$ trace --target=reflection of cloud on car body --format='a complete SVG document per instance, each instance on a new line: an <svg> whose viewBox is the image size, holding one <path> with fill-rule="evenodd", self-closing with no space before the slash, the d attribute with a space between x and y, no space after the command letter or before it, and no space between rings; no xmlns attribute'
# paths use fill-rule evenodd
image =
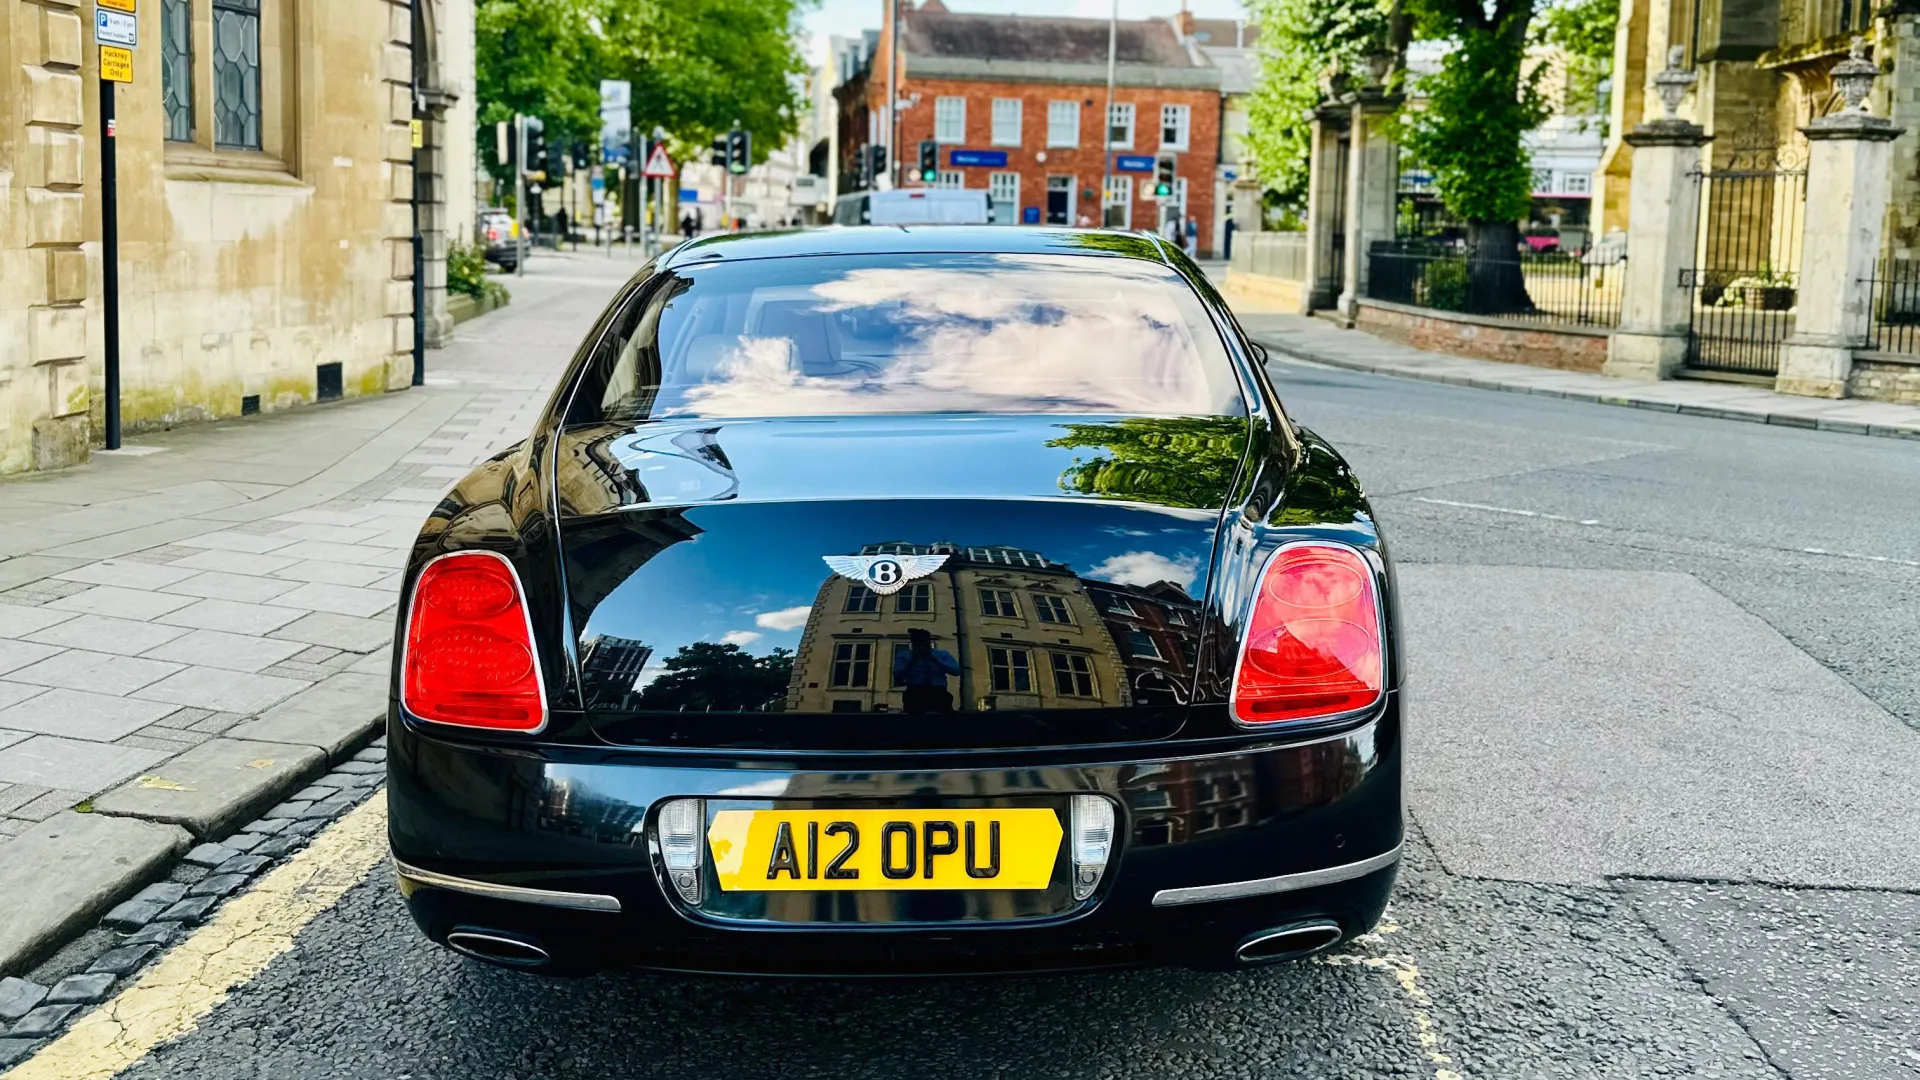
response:
<svg viewBox="0 0 1920 1080"><path fill-rule="evenodd" d="M1188 556L1175 560L1157 552L1135 551L1112 556L1091 569L1086 576L1123 585L1145 586L1164 581L1171 582L1190 591L1200 569L1200 560L1196 557Z"/></svg>
<svg viewBox="0 0 1920 1080"><path fill-rule="evenodd" d="M757 614L754 619L756 626L766 629L785 632L799 629L804 626L812 609L810 606L799 606Z"/></svg>

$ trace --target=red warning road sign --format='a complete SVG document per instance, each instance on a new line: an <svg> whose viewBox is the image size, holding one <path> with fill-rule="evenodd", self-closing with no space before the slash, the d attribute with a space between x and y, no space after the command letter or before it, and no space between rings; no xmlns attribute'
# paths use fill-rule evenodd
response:
<svg viewBox="0 0 1920 1080"><path fill-rule="evenodd" d="M666 151L663 143L656 143L642 171L644 176L651 178L672 178L675 174L675 169Z"/></svg>

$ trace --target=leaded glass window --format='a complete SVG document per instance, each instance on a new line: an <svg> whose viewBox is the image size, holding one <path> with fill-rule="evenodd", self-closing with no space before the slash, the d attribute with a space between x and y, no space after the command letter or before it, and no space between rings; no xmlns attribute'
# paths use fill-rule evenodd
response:
<svg viewBox="0 0 1920 1080"><path fill-rule="evenodd" d="M166 140L190 142L194 135L193 112L192 69L193 59L191 9L191 0L162 0L160 13L162 26L161 43L164 106L166 121Z"/></svg>
<svg viewBox="0 0 1920 1080"><path fill-rule="evenodd" d="M215 142L220 148L261 149L260 0L212 0Z"/></svg>

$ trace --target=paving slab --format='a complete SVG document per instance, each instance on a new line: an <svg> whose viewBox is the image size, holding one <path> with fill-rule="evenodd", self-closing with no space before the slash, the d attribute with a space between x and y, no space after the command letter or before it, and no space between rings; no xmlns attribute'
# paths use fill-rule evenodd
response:
<svg viewBox="0 0 1920 1080"><path fill-rule="evenodd" d="M395 632L394 620L384 618L361 618L316 611L270 633L272 637L360 653L372 652L390 644Z"/></svg>
<svg viewBox="0 0 1920 1080"><path fill-rule="evenodd" d="M158 620L168 625L251 635L264 635L297 619L301 613L297 610L217 599L192 601L188 598L177 598L189 600L191 605L163 616Z"/></svg>
<svg viewBox="0 0 1920 1080"><path fill-rule="evenodd" d="M29 666L56 655L61 651L59 647L30 642L0 639L0 675Z"/></svg>
<svg viewBox="0 0 1920 1080"><path fill-rule="evenodd" d="M95 921L103 912L153 877L189 845L189 833L177 826L98 814L62 813L34 826L5 844L0 862L0 910L8 914L0 923L0 974L18 974L61 943L67 935Z"/></svg>
<svg viewBox="0 0 1920 1080"><path fill-rule="evenodd" d="M195 630L145 654L149 658L243 672L255 672L291 657L304 648L300 643L256 636L234 634L210 630Z"/></svg>
<svg viewBox="0 0 1920 1080"><path fill-rule="evenodd" d="M60 610L106 615L145 621L176 611L192 603L192 598L175 596L152 591L107 585L91 586L81 592L52 601L47 606Z"/></svg>
<svg viewBox="0 0 1920 1080"><path fill-rule="evenodd" d="M277 578L215 571L197 571L187 578L162 588L163 592L202 598L229 600L244 603L260 603L296 588L296 583Z"/></svg>
<svg viewBox="0 0 1920 1080"><path fill-rule="evenodd" d="M337 759L384 721L388 708L388 680L374 675L343 673L331 677L294 696L262 714L258 719L244 722L229 730L229 736L281 743L296 743L316 747L330 759Z"/></svg>
<svg viewBox="0 0 1920 1080"><path fill-rule="evenodd" d="M102 742L113 742L177 711L177 707L168 703L140 700L66 688L53 688L20 704L0 710L0 728ZM138 663L124 658L110 658L125 664ZM178 665L161 665L172 670Z"/></svg>
<svg viewBox="0 0 1920 1080"><path fill-rule="evenodd" d="M28 634L28 639L37 643L88 650L125 656L134 656L188 633L186 628L92 614L76 615L71 614L71 619Z"/></svg>
<svg viewBox="0 0 1920 1080"><path fill-rule="evenodd" d="M181 754L150 773L95 798L95 813L118 815L180 825L199 838L225 836L302 785L324 765L324 755L315 747L235 738L215 738Z"/></svg>
<svg viewBox="0 0 1920 1080"><path fill-rule="evenodd" d="M168 757L168 753L136 747L71 739L42 734L0 750L0 782L32 784L69 791L86 792L101 791L133 776Z"/></svg>
<svg viewBox="0 0 1920 1080"><path fill-rule="evenodd" d="M264 710L304 688L307 684L299 680L199 666L191 666L134 693L135 697L226 712L255 713Z"/></svg>
<svg viewBox="0 0 1920 1080"><path fill-rule="evenodd" d="M0 603L0 638L13 639L23 638L57 624L80 617L77 613L8 603Z"/></svg>
<svg viewBox="0 0 1920 1080"><path fill-rule="evenodd" d="M54 687L85 687L102 695L126 695L181 670L183 664L156 659L142 659L80 649L69 649L41 661L7 673L6 678L10 681Z"/></svg>

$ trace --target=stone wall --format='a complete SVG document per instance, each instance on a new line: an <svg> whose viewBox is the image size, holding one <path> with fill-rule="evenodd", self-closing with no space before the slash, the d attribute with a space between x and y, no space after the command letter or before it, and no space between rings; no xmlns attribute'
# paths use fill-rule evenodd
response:
<svg viewBox="0 0 1920 1080"><path fill-rule="evenodd" d="M123 420L127 432L308 404L337 376L343 397L405 387L411 374L411 22L405 0L263 0L260 26L260 147L242 150L215 144L209 0L192 0L195 49L192 141L169 141L162 94L160 4L141 4L142 45L136 52L134 82L117 91ZM82 34L91 7L76 0L0 0L6 119L0 127L0 321L0 473L81 461L103 425L97 53Z"/></svg>
<svg viewBox="0 0 1920 1080"><path fill-rule="evenodd" d="M1871 353L1857 352L1846 389L1849 397L1899 404L1920 405L1920 356Z"/></svg>
<svg viewBox="0 0 1920 1080"><path fill-rule="evenodd" d="M1364 299L1359 306L1356 327L1383 338L1424 350L1466 357L1581 372L1599 372L1607 357L1609 334L1604 330L1551 326L1447 313Z"/></svg>

